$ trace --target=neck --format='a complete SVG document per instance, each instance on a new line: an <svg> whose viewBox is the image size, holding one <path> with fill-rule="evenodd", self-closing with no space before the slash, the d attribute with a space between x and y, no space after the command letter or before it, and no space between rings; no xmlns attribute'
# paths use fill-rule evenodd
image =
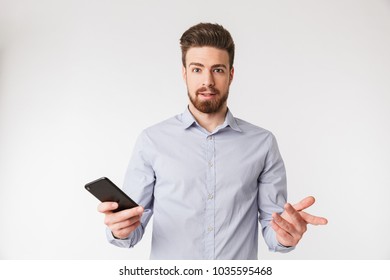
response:
<svg viewBox="0 0 390 280"><path fill-rule="evenodd" d="M200 126L201 126L209 132L210 132L214 131L216 127L222 124L225 120L226 115L227 111L227 108L226 103L218 112L212 113L205 113L201 112L194 107L192 103L189 104L189 109L191 113Z"/></svg>

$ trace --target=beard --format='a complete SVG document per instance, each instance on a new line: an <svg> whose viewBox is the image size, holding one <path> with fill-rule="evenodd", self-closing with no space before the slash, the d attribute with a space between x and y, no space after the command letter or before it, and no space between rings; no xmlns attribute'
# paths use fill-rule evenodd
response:
<svg viewBox="0 0 390 280"><path fill-rule="evenodd" d="M188 91L188 94L190 101L197 110L203 113L212 114L210 113L215 113L219 112L228 99L229 92L228 90L225 94L221 95L219 90L214 88L209 88L203 87L199 89L195 92L195 97L192 97L190 93ZM205 91L209 91L215 94L213 99L209 100L200 100L199 95Z"/></svg>

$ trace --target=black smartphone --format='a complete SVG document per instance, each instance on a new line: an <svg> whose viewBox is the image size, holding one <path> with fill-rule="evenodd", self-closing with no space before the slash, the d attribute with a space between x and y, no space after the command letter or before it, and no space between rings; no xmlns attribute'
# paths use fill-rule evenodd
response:
<svg viewBox="0 0 390 280"><path fill-rule="evenodd" d="M133 208L139 205L136 203L119 188L112 181L105 177L103 177L86 184L85 189L87 190L102 202L112 201L113 202L117 202L119 206L112 212L117 212L122 210L127 209Z"/></svg>

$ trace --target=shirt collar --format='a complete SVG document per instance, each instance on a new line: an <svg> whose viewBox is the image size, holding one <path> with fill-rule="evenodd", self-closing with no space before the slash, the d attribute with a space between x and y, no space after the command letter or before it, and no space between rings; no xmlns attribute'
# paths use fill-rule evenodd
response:
<svg viewBox="0 0 390 280"><path fill-rule="evenodd" d="M238 125L236 120L228 108L224 123L222 126L222 127L226 127L228 126L234 130L238 132L242 132L242 131ZM187 105L186 109L182 115L182 118L183 128L186 129L193 125L195 122L198 126L199 125L189 110L188 106Z"/></svg>
<svg viewBox="0 0 390 280"><path fill-rule="evenodd" d="M242 131L239 126L238 127L237 121L234 117L230 110L228 108L227 114L225 120L225 121L227 125L228 126L229 126L234 130L238 132L242 132Z"/></svg>
<svg viewBox="0 0 390 280"><path fill-rule="evenodd" d="M187 105L186 109L182 115L182 118L183 128L186 129L193 125L193 124L197 122L189 110L188 106Z"/></svg>

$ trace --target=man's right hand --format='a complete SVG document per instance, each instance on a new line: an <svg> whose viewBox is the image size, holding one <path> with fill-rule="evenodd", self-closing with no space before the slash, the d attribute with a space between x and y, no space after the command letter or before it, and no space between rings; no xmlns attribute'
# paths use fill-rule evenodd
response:
<svg viewBox="0 0 390 280"><path fill-rule="evenodd" d="M120 239L124 239L128 237L140 224L140 219L144 210L143 207L139 206L131 209L128 209L117 212L112 212L118 207L118 203L114 202L103 202L98 205L98 211L105 215L104 223L109 227L114 237Z"/></svg>

